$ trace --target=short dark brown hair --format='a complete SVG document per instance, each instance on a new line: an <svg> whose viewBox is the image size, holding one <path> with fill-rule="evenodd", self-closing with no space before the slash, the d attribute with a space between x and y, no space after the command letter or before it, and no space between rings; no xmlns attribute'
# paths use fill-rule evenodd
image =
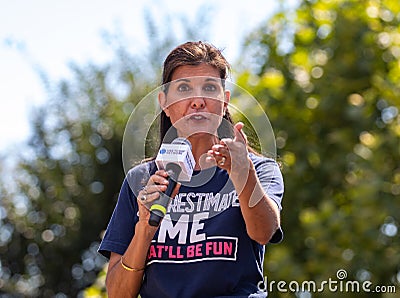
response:
<svg viewBox="0 0 400 298"><path fill-rule="evenodd" d="M185 65L198 65L203 63L215 67L219 72L221 79L226 80L230 70L230 65L218 48L209 43L199 41L197 42L187 42L178 46L170 52L164 62L162 80L162 85L170 82L174 71L177 67Z"/></svg>

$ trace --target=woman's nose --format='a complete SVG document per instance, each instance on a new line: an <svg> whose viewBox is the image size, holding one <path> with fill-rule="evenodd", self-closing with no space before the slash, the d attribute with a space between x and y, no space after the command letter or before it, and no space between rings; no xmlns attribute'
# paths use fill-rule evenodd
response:
<svg viewBox="0 0 400 298"><path fill-rule="evenodd" d="M201 109L205 107L205 101L203 97L196 97L192 99L191 103L191 107L194 109Z"/></svg>

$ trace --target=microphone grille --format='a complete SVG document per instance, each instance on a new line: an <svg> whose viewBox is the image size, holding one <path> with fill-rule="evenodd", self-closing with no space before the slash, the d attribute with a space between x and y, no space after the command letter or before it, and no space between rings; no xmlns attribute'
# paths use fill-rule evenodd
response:
<svg viewBox="0 0 400 298"><path fill-rule="evenodd" d="M177 138L172 141L172 144L184 145L188 145L190 148L191 150L192 148L192 144L191 146L190 140L189 142L186 138L180 137Z"/></svg>

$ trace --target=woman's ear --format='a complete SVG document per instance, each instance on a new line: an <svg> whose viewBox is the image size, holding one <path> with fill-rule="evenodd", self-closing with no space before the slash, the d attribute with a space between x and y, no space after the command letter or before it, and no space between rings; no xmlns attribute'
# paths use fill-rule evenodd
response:
<svg viewBox="0 0 400 298"><path fill-rule="evenodd" d="M230 101L230 98L231 94L229 90L225 90L225 94L224 107L224 116L227 109L228 105Z"/></svg>
<svg viewBox="0 0 400 298"><path fill-rule="evenodd" d="M167 102L166 96L165 92L161 91L162 92L159 92L158 96L158 100L161 108L165 113L167 117L171 117L170 116L166 102Z"/></svg>

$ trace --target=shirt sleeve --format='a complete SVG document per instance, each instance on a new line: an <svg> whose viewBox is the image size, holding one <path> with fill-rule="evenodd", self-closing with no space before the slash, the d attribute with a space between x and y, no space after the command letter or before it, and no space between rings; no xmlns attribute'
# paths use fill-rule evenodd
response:
<svg viewBox="0 0 400 298"><path fill-rule="evenodd" d="M264 190L270 199L272 199L277 205L280 211L282 209L282 202L284 191L284 186L283 177L280 169L278 164L272 159L261 157L257 157L252 154L251 158L254 164L258 178ZM283 237L283 231L281 227L279 227L272 237L269 243L278 243L282 241Z"/></svg>
<svg viewBox="0 0 400 298"><path fill-rule="evenodd" d="M122 184L117 203L114 210L99 248L98 252L107 258L109 258L112 252L113 252L123 255L128 247L134 235L135 230L135 226L139 220L138 212L139 210L137 199L137 195L147 182L151 174L155 173L156 167L154 161L150 161L139 165L131 169L127 174Z"/></svg>
<svg viewBox="0 0 400 298"><path fill-rule="evenodd" d="M134 228L138 220L137 211L138 213L138 207L135 196L130 188L127 177L125 178L120 191L117 204L116 205L99 248L98 252L109 259L111 252L114 252L123 255L128 247L130 242L134 235Z"/></svg>

